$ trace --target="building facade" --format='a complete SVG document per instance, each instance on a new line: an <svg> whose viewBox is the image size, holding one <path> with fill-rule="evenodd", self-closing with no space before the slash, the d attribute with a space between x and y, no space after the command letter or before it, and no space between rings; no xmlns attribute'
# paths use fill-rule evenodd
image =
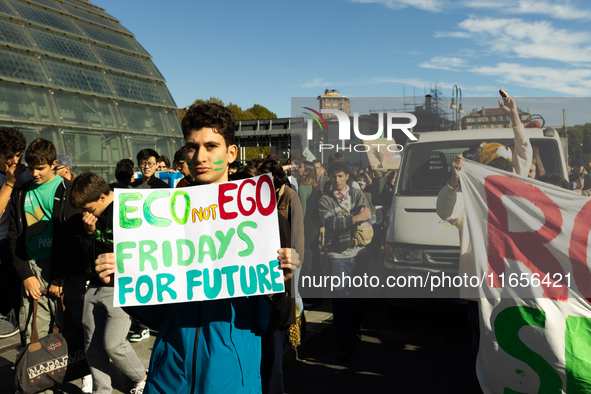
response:
<svg viewBox="0 0 591 394"><path fill-rule="evenodd" d="M317 97L319 101L319 106L320 110L324 109L328 109L339 110L347 114L347 116L351 116L351 104L349 98L341 95L337 90L332 90L326 89L324 94ZM323 114L324 118L327 119L332 117L336 118L334 114Z"/></svg>
<svg viewBox="0 0 591 394"><path fill-rule="evenodd" d="M501 108L483 108L480 110L474 109L466 116L461 119L462 129L468 130L473 129L500 128L507 128L511 127L508 115ZM531 118L529 111L525 112L520 109L518 109L521 120L525 125Z"/></svg>
<svg viewBox="0 0 591 394"><path fill-rule="evenodd" d="M49 139L56 145L58 154L65 153L71 157L75 172L92 171L101 174L105 179L112 180L116 163L123 158L135 158L138 151L144 148L152 148L161 154L173 157L175 151L184 144L175 102L165 84L165 80L152 61L150 55L137 41L132 33L103 9L85 0L0 0L0 126L19 127L27 139L27 143L38 137Z"/></svg>

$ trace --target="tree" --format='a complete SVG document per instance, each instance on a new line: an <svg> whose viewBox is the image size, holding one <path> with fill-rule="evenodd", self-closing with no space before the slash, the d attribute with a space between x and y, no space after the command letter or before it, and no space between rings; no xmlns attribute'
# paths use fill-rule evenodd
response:
<svg viewBox="0 0 591 394"><path fill-rule="evenodd" d="M254 117L254 119L276 119L277 115L266 108L258 104L256 104L251 108L246 111L250 111Z"/></svg>
<svg viewBox="0 0 591 394"><path fill-rule="evenodd" d="M216 97L210 97L208 100L198 99L188 108L191 108L206 103L215 103L230 109L234 115L236 120L245 120L268 119L275 119L277 118L276 114L272 112L265 107L258 104L253 105L250 109L244 110L239 106L231 102L226 106L222 100ZM186 113L186 109L178 109L177 112L181 120L181 122Z"/></svg>
<svg viewBox="0 0 591 394"><path fill-rule="evenodd" d="M582 154L591 153L591 123L587 123L584 125L578 125L567 127L569 157L571 161L575 160L580 159Z"/></svg>

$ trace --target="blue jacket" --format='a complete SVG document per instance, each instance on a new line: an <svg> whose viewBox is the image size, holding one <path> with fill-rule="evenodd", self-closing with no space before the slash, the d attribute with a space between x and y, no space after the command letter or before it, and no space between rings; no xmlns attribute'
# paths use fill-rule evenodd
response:
<svg viewBox="0 0 591 394"><path fill-rule="evenodd" d="M130 312L148 325L159 330L153 347L146 387L144 393L148 394L189 393L217 394L260 393L262 389L260 373L261 349L261 332L281 326L288 319L285 310L289 311L289 295L286 293L272 297L266 296L247 297L147 307L132 307Z"/></svg>

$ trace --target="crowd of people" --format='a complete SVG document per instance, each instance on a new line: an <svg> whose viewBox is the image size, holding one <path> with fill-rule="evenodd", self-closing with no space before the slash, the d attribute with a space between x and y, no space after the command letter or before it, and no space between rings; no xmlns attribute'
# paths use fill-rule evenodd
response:
<svg viewBox="0 0 591 394"><path fill-rule="evenodd" d="M341 153L332 154L327 163L308 161L299 153L282 165L276 154L238 165L234 140L234 119L229 109L213 104L205 104L189 111L182 122L186 145L175 153L173 162L149 148L139 150L135 162L127 158L117 163L114 174L116 182L109 184L96 173L73 174L71 157L58 153L51 141L39 137L28 144L21 132L13 128L0 128L0 198L1 278L3 282L2 312L17 311L22 347L31 343L32 307L34 300L38 305L36 321L40 338L54 331L78 330L84 332L84 349L91 374L82 379L82 392L107 393L112 391L109 363L113 362L134 384L131 393L152 392L283 392L282 357L286 341L296 348L305 332L305 307L319 301L316 297L303 300L298 291L300 272L332 273L343 272L351 274L365 264L365 250L374 235L370 223L376 223L376 208L390 204L396 170L380 171L367 167L354 174ZM276 193L281 243L277 248L288 291L275 295L170 305L123 308L113 307L113 201L115 188L171 188L156 172L180 172L176 188L238 180L266 173L272 173ZM335 322L340 357L350 357L360 336L364 301L333 298ZM158 333L154 347L169 349L153 356L147 373L130 344L150 337L150 330ZM225 171L213 171L214 156L217 164L223 159ZM182 361L175 359L174 354L182 354ZM141 176L136 178L135 168L139 169ZM164 325L168 327L165 333L159 329ZM338 290L346 294L346 287Z"/></svg>
<svg viewBox="0 0 591 394"><path fill-rule="evenodd" d="M351 276L368 271L367 265L379 259L379 251L384 242L383 221L392 205L397 169L353 168L341 153L333 153L325 163L296 154L283 164L275 154L241 164L236 161L237 148L234 142L234 117L228 109L215 104L203 104L188 111L181 124L186 144L175 153L173 162L149 148L138 151L135 164L130 158L119 161L115 169L116 182L109 184L100 176L91 172L74 175L71 160L66 154L57 154L55 146L46 139L38 138L28 144L21 132L12 128L0 128L0 277L3 293L0 312L17 311L22 346L31 342L32 306L34 299L38 302L37 325L40 338L57 329L83 331L85 351L91 374L83 378L82 392L108 393L112 391L109 364L110 360L135 384L132 393L198 392L203 393L283 393L282 349L287 340L294 347L305 332L305 310L320 299L300 296L301 275ZM269 296L247 297L181 304L121 308L113 307L115 260L113 249L113 201L115 188L171 188L170 184L157 177L157 172L180 172L177 188L225 182L271 173L275 187L281 244L276 245L288 292ZM503 169L543 180L585 193L585 165L575 165L569 181L545 173L542 162L523 138L523 128L516 127L516 147L512 160L499 160L498 145L483 147L475 160L488 165L504 165ZM349 288L343 285L335 289L332 300L333 320L339 359L346 360L352 355L360 338L365 306L365 298L349 297ZM440 194L437 211L441 217L462 229L464 222L456 213L458 183L462 162L461 156L452 165L452 178ZM128 341L137 342L150 336L150 330L158 333L147 372ZM504 99L509 115L513 115L513 104ZM462 251L471 248L467 240L461 243ZM135 178L136 165L142 176ZM217 171L220 160L224 171Z"/></svg>

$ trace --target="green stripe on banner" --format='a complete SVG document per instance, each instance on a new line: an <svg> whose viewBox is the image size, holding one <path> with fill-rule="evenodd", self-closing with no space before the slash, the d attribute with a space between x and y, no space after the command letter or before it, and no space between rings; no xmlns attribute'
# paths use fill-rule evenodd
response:
<svg viewBox="0 0 591 394"><path fill-rule="evenodd" d="M587 393L591 392L591 341L588 339L591 338L591 319L584 317L568 316L566 322L565 345L566 370L567 378L567 393L572 394Z"/></svg>

